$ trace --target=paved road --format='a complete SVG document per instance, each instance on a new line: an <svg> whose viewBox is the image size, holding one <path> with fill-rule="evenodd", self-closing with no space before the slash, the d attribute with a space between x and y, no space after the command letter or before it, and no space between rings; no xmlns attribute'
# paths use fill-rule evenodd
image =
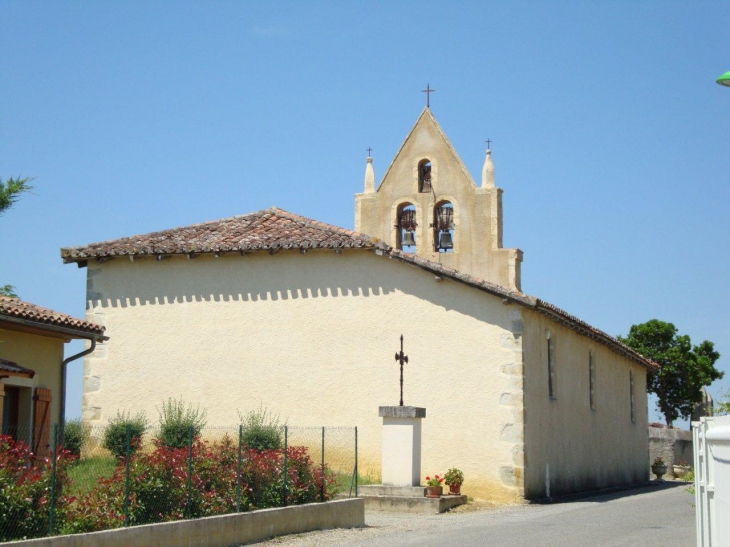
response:
<svg viewBox="0 0 730 547"><path fill-rule="evenodd" d="M448 545L481 547L486 545L516 547L621 547L625 546L658 547L695 547L695 521L692 495L688 494L684 483L674 483L662 488L651 487L554 504L513 506L470 512L456 512L440 515L411 515L370 512L366 514L366 528L354 530L332 530L279 538L256 545L263 547L284 546L299 547L330 547L339 546L398 547L413 546L426 547Z"/></svg>

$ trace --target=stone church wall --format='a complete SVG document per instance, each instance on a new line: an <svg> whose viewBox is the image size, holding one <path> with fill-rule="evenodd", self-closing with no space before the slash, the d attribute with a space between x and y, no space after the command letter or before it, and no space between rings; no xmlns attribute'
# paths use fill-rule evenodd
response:
<svg viewBox="0 0 730 547"><path fill-rule="evenodd" d="M546 498L548 481L550 486L550 496L645 481L649 479L647 467L648 442L647 435L648 416L645 368L611 351L606 347L531 310L525 310L524 358L525 408L525 495L527 499ZM547 331L550 331L554 368L554 398L549 397ZM594 367L594 408L591 409L589 355ZM631 409L631 377L633 373L634 420Z"/></svg>
<svg viewBox="0 0 730 547"><path fill-rule="evenodd" d="M296 426L359 426L361 472L377 478L380 473L381 425L377 406L398 404L400 370L394 359L401 333L405 338L405 404L427 407L427 416L423 424L423 474L443 473L452 466L462 469L467 477L462 491L476 498L512 502L522 498L522 320L520 307L504 305L501 299L366 251L345 251L340 255L330 251L263 253L185 258L128 260L123 258L88 266L88 318L106 326L110 339L103 350L85 359L84 421L102 425L119 410L144 410L152 422L157 420L156 408L166 397L183 398L208 410L208 425L237 425L238 413L258 409L261 405Z"/></svg>

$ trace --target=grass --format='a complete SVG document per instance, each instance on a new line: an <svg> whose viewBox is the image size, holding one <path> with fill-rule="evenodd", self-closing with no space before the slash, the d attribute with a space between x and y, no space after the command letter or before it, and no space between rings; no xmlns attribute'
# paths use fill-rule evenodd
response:
<svg viewBox="0 0 730 547"><path fill-rule="evenodd" d="M338 494L349 494L352 488L352 494L354 497L354 484L352 484L353 473L335 473L335 487ZM379 484L379 478L369 474L367 475L358 475L358 485L362 485Z"/></svg>
<svg viewBox="0 0 730 547"><path fill-rule="evenodd" d="M70 495L79 496L88 492L96 486L99 479L111 477L117 464L116 458L110 456L98 456L82 459L71 465L68 474L71 480Z"/></svg>

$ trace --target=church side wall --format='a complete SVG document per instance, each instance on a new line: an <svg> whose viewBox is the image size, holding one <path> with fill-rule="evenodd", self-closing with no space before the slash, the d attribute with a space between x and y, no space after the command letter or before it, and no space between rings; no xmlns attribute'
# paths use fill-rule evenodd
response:
<svg viewBox="0 0 730 547"><path fill-rule="evenodd" d="M265 407L295 426L359 426L361 472L379 479L382 419L378 417L378 406L399 404L399 368L394 359L402 333L406 342L404 404L424 407L422 473L443 473L452 466L462 469L467 477L462 491L476 498L512 503L522 498L522 371L521 308L504 305L500 299L452 281L437 281L432 274L366 251L314 251L304 254L283 251L277 254L203 256L193 260L177 257L162 261L117 259L103 264L88 263L88 318L106 326L110 337L103 352L88 356L85 363L84 421L102 425L119 410L144 411L153 422L157 419L156 407L167 397L182 398L207 409L209 425L237 425L238 413Z"/></svg>
<svg viewBox="0 0 730 547"><path fill-rule="evenodd" d="M646 368L613 352L604 346L531 310L525 310L524 357L525 415L525 495L528 500L546 497L549 480L550 496L648 481L647 459L648 449L647 427L648 423L646 385ZM554 366L554 398L549 398L547 329L550 333ZM589 352L594 364L594 410L590 406ZM632 371L634 382L634 422L631 416L630 380Z"/></svg>

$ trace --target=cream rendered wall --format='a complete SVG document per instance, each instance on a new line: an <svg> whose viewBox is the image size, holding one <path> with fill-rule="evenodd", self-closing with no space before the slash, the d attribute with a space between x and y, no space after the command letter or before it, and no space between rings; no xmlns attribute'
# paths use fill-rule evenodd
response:
<svg viewBox="0 0 730 547"><path fill-rule="evenodd" d="M17 331L0 329L0 357L15 362L19 365L34 370L36 375L32 379L12 377L1 380L5 385L32 388L48 388L52 389L51 412L51 424L59 423L60 395L60 372L64 349L64 340L57 338L37 335ZM19 421L31 426L33 401L30 397L21 399L21 405Z"/></svg>
<svg viewBox="0 0 730 547"><path fill-rule="evenodd" d="M529 499L546 497L546 464L549 468L551 495L640 482L648 480L647 461L648 448L647 421L646 368L611 351L606 347L531 310L525 310L524 356L525 416L525 496ZM555 370L555 400L548 397L547 346L546 329L550 330L553 343ZM589 351L592 352L595 368L595 410L591 410L589 400ZM634 373L635 423L631 422L630 387L630 370Z"/></svg>
<svg viewBox="0 0 730 547"><path fill-rule="evenodd" d="M378 238L393 246L397 246L396 228L398 208L406 203L416 205L416 255L512 289L520 289L520 263L523 255L519 249L502 249L502 190L498 188L477 188L471 176L429 110L425 109L393 161L376 192L356 194L355 230ZM440 253L434 250L433 209L443 201L450 201L454 207L454 253ZM431 160L432 166L433 192L418 193L418 163L425 159Z"/></svg>
<svg viewBox="0 0 730 547"><path fill-rule="evenodd" d="M361 471L380 474L382 420L378 415L378 406L397 404L399 396L399 367L394 359L402 332L410 361L405 367L404 404L427 407L427 417L423 422L423 473L442 473L454 465L466 472L465 492L475 497L510 502L522 497L521 309L505 305L497 298L452 281L437 282L431 274L365 251L314 251L302 256L299 252L261 253L246 255L202 256L193 260L177 257L162 261L117 259L103 264L88 263L88 319L106 326L111 339L85 361L84 421L102 425L119 410L143 410L156 422L156 406L166 397L179 397L207 408L209 425L237 425L237 410L248 411L264 406L296 426L359 426Z"/></svg>

